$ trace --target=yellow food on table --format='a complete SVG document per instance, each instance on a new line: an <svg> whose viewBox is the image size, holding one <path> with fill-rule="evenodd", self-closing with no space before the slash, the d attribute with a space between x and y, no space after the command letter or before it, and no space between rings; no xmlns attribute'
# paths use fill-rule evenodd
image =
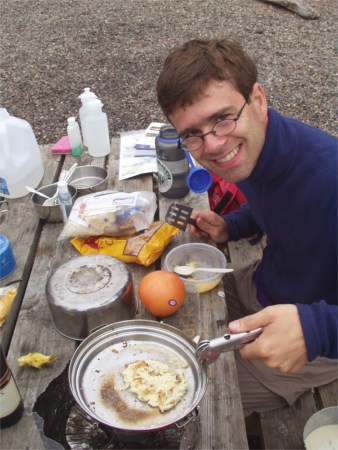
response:
<svg viewBox="0 0 338 450"><path fill-rule="evenodd" d="M0 326L4 326L7 317L11 308L13 302L17 292L17 288L8 288L4 287L6 288L0 288Z"/></svg>
<svg viewBox="0 0 338 450"><path fill-rule="evenodd" d="M44 355L40 353L34 352L33 352L19 358L18 361L20 366L27 365L31 366L35 368L39 369L43 366L50 363L56 359L56 355L54 354L48 355Z"/></svg>

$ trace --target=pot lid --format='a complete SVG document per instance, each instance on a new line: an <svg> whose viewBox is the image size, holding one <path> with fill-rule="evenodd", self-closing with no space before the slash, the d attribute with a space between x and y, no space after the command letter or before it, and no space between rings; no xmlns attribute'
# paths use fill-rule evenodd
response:
<svg viewBox="0 0 338 450"><path fill-rule="evenodd" d="M79 406L83 409L93 418L106 425L126 431L149 431L171 425L183 419L197 407L205 392L207 381L205 366L195 356L196 344L179 330L171 326L154 321L146 320L128 320L105 326L95 332L84 340L74 353L69 368L69 381L71 390ZM158 408L151 407L146 403L141 401L124 386L122 371L130 364L143 360L154 360L167 364L169 368L182 370L187 382L187 390L182 399L171 409L161 413Z"/></svg>
<svg viewBox="0 0 338 450"><path fill-rule="evenodd" d="M112 299L121 297L132 281L130 270L124 263L113 257L105 255L87 255L74 258L58 267L47 280L46 289L46 294L49 302L55 306L69 310L80 311L84 311L91 309L100 308L111 303Z"/></svg>

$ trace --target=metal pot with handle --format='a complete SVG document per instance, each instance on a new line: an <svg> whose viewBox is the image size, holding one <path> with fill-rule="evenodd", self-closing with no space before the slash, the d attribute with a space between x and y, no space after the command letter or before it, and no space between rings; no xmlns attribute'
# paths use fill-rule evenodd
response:
<svg viewBox="0 0 338 450"><path fill-rule="evenodd" d="M69 382L72 393L79 406L94 419L113 428L115 432L134 435L143 432L154 431L174 425L180 427L193 416L205 392L207 384L206 362L211 363L223 352L232 350L253 340L261 333L261 329L235 335L227 334L209 341L200 341L198 336L193 341L176 328L159 322L147 320L128 320L102 327L87 337L75 351L69 366ZM172 369L179 368L183 370L187 383L187 391L181 400L171 409L163 413L138 399L136 395L125 389L122 372L130 364L142 360L154 360L166 363Z"/></svg>
<svg viewBox="0 0 338 450"><path fill-rule="evenodd" d="M69 382L72 393L79 406L94 419L110 427L119 432L134 433L154 431L174 425L182 426L181 422L187 419L197 408L206 390L207 382L206 365L200 361L196 355L197 344L174 327L154 321L146 320L128 320L105 326L88 336L77 348L71 360L69 368ZM187 382L187 389L183 397L173 408L162 413L158 409L138 400L137 396L124 388L123 371L127 366L141 360L155 360L167 364L169 368L182 370Z"/></svg>

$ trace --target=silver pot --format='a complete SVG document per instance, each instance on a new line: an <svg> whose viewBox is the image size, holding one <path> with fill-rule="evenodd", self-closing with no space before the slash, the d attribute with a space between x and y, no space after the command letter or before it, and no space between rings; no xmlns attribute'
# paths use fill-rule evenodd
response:
<svg viewBox="0 0 338 450"><path fill-rule="evenodd" d="M69 181L69 185L73 186L77 189L79 196L81 196L96 192L102 191L107 189L108 183L108 173L106 169L98 166L85 165L87 166L78 166L74 171Z"/></svg>
<svg viewBox="0 0 338 450"><path fill-rule="evenodd" d="M88 255L75 258L60 266L51 274L47 281L46 288L46 294L54 325L60 333L67 337L78 340L84 339L95 329L100 326L133 318L137 310L137 304L134 293L134 288L131 273L126 264L113 257L105 255Z"/></svg>
<svg viewBox="0 0 338 450"><path fill-rule="evenodd" d="M196 344L179 330L171 326L154 321L144 320L130 320L108 325L98 330L84 340L76 350L71 360L69 368L69 382L72 393L78 405L95 420L110 427L121 436L121 432L124 436L154 431L175 425L182 426L182 422L196 410L205 392L207 384L207 378L205 366L196 358ZM145 403L140 401L128 390L123 389L124 385L121 373L127 365L143 359L150 359L163 362L174 368L179 367L184 371L188 384L188 388L183 398L171 409L163 413Z"/></svg>
<svg viewBox="0 0 338 450"><path fill-rule="evenodd" d="M49 223L55 223L63 221L62 213L59 204L56 204L52 206L44 206L43 204L46 199L41 196L37 194L32 194L31 200L34 206L36 212L39 218ZM36 190L50 197L52 197L55 193L57 189L57 182L49 185L47 185L39 188ZM71 195L73 205L77 196L77 189L73 186L68 186L69 191Z"/></svg>

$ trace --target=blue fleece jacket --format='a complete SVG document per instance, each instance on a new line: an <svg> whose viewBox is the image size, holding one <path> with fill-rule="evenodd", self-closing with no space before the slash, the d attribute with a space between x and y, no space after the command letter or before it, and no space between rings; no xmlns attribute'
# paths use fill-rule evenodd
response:
<svg viewBox="0 0 338 450"><path fill-rule="evenodd" d="M236 240L251 236L261 229L267 234L267 244L255 275L258 299L263 306L278 304L292 303L297 305L310 361L319 356L338 358L337 260L337 139L330 135L293 119L282 116L270 108L266 140L256 167L248 179L237 184L249 201L239 210L224 216L229 228L229 240Z"/></svg>

